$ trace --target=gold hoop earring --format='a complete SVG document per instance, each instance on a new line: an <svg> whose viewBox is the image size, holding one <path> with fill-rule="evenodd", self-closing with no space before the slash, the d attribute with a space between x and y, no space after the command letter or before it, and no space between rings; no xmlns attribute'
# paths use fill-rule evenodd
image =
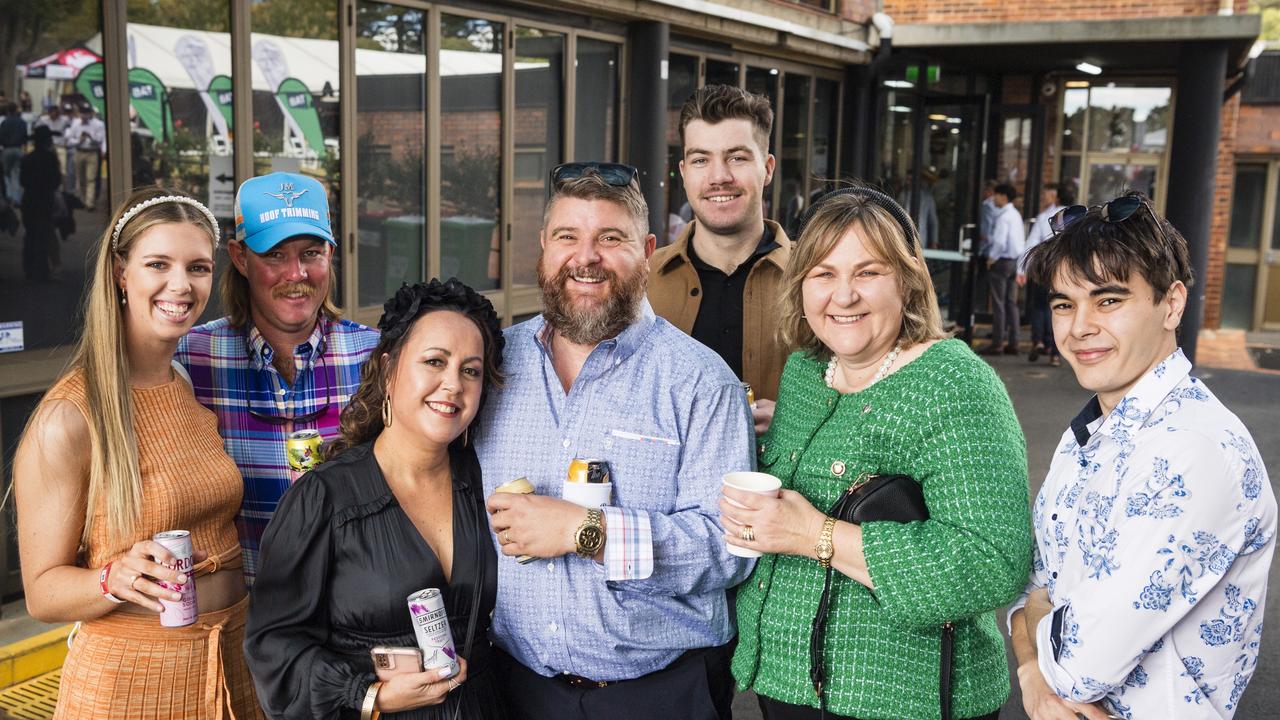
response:
<svg viewBox="0 0 1280 720"><path fill-rule="evenodd" d="M392 424L392 410L391 399L389 395L384 395L384 401L382 405L382 417L384 428L389 428Z"/></svg>

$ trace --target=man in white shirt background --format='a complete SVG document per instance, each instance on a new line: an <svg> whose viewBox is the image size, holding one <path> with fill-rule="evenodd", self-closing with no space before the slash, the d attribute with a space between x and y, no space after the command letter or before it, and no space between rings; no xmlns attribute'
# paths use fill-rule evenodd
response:
<svg viewBox="0 0 1280 720"><path fill-rule="evenodd" d="M1025 261L1028 254L1034 247L1054 236L1049 221L1062 207L1072 205L1075 199L1073 188L1066 184L1048 183L1042 189L1041 204L1044 209L1033 219L1026 239L1024 252L1018 263L1017 286L1026 287L1025 300L1030 324L1032 345L1028 357L1029 362L1035 362L1042 353L1048 356L1050 365L1056 367L1060 365L1060 357L1053 337L1046 287L1033 282L1029 283L1026 278Z"/></svg>
<svg viewBox="0 0 1280 720"><path fill-rule="evenodd" d="M1031 578L1023 596L1010 610L1009 625L1025 709L1032 720L1087 718L1232 718L1256 668L1261 640L1268 574L1275 542L1277 504L1259 451L1247 429L1191 371L1176 339L1192 278L1185 239L1138 193L1130 193L1089 211L1028 255L1027 276L1048 287L1055 340L1082 387L1096 393L1062 436L1032 511L1036 535Z"/></svg>
<svg viewBox="0 0 1280 720"><path fill-rule="evenodd" d="M86 209L91 211L95 209L97 185L103 150L105 149L105 126L102 120L97 118L93 106L86 103L81 108L80 116L73 120L67 130L66 144L68 149L74 149L74 164L77 192Z"/></svg>
<svg viewBox="0 0 1280 720"><path fill-rule="evenodd" d="M992 341L981 353L987 355L1005 354L1018 355L1018 330L1020 322L1017 300L1016 274L1018 261L1022 254L1025 236L1022 218L1015 204L1018 194L1014 187L1006 183L997 185L992 196L996 211L992 220L986 261L992 313Z"/></svg>

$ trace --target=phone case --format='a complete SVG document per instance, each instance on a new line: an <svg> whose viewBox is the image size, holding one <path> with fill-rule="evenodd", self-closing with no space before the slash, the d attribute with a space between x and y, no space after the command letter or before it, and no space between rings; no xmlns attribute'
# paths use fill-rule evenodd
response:
<svg viewBox="0 0 1280 720"><path fill-rule="evenodd" d="M409 673L418 673L423 671L423 654L419 648L401 647L380 647L372 648L371 655L375 673L379 680L384 681L395 675Z"/></svg>

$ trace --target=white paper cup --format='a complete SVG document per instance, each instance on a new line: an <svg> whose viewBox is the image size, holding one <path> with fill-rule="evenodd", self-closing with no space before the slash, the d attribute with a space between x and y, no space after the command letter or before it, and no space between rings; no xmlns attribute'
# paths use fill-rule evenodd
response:
<svg viewBox="0 0 1280 720"><path fill-rule="evenodd" d="M563 485L562 498L576 505L586 508L597 508L611 503L612 483L582 483L565 481Z"/></svg>
<svg viewBox="0 0 1280 720"><path fill-rule="evenodd" d="M727 473L721 477L723 485L740 490L776 497L780 494L781 480L775 476L765 473L745 471ZM726 543L728 552L735 556L748 558L761 557L762 552ZM730 498L726 497L726 501L731 505L739 507L744 507Z"/></svg>

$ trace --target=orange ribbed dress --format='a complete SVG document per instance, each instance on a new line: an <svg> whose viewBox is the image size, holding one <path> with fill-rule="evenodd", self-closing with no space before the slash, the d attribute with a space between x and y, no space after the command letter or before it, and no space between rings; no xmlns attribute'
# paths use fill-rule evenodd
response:
<svg viewBox="0 0 1280 720"><path fill-rule="evenodd" d="M81 624L64 663L55 720L84 720L108 718L127 720L202 720L262 718L242 649L247 598L229 608L200 614L195 624L182 628L163 628L157 615L114 612ZM184 380L176 379L158 387L132 389L143 497L142 517L131 537L114 545L108 542L98 507L86 551L88 568L98 568L123 554L134 543L164 530L183 529L190 531L194 549L207 551L211 559L196 568L196 576L239 565L239 547L234 522L243 491L241 474L224 449L214 414L199 404ZM75 369L49 390L43 401L66 400L90 417L83 372Z"/></svg>

